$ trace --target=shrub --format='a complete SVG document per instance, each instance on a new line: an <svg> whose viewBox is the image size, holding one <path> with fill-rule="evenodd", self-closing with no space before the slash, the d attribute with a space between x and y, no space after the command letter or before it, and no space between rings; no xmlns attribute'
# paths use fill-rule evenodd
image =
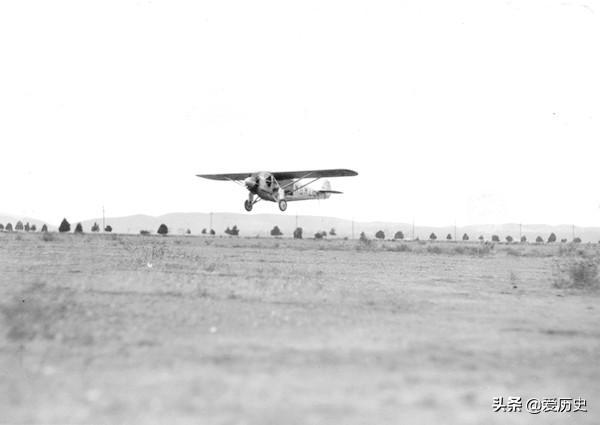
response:
<svg viewBox="0 0 600 425"><path fill-rule="evenodd" d="M46 224L43 224L42 229L41 227L41 232L45 232L44 233L48 232L48 229Z"/></svg>
<svg viewBox="0 0 600 425"><path fill-rule="evenodd" d="M201 232L201 234L205 235L207 233L207 229L205 228L203 228Z"/></svg>
<svg viewBox="0 0 600 425"><path fill-rule="evenodd" d="M402 231L397 231L394 236L394 239L401 240L405 239L404 238L404 235Z"/></svg>
<svg viewBox="0 0 600 425"><path fill-rule="evenodd" d="M510 244L511 243L513 242L513 237L509 235L505 237L506 242Z"/></svg>
<svg viewBox="0 0 600 425"><path fill-rule="evenodd" d="M270 232L270 235L273 236L277 237L278 236L282 236L283 234L277 225L276 224Z"/></svg>
<svg viewBox="0 0 600 425"><path fill-rule="evenodd" d="M83 233L83 229L81 223L77 223L76 227L75 228L74 233Z"/></svg>
<svg viewBox="0 0 600 425"><path fill-rule="evenodd" d="M432 232L429 237L430 240L435 240L437 239L437 235L436 237L435 233Z"/></svg>
<svg viewBox="0 0 600 425"><path fill-rule="evenodd" d="M544 241L542 237L541 236L537 236L536 239L536 243L543 243Z"/></svg>
<svg viewBox="0 0 600 425"><path fill-rule="evenodd" d="M520 241L522 243L526 243L527 241L527 240L526 236L522 235L524 236L521 236Z"/></svg>
<svg viewBox="0 0 600 425"><path fill-rule="evenodd" d="M556 242L557 237L555 237L557 236L553 233L552 232L548 238L548 243L552 243Z"/></svg>
<svg viewBox="0 0 600 425"><path fill-rule="evenodd" d="M385 239L385 233L381 230L380 230L376 232L375 236L377 239L381 239L381 240Z"/></svg>
<svg viewBox="0 0 600 425"><path fill-rule="evenodd" d="M232 228L227 227L224 233L231 236L236 236L239 234L239 230L235 224Z"/></svg>
<svg viewBox="0 0 600 425"><path fill-rule="evenodd" d="M468 241L469 239L469 237L465 232L462 237L463 242L464 241Z"/></svg>
<svg viewBox="0 0 600 425"><path fill-rule="evenodd" d="M336 236L336 232L334 228L331 228L329 232L329 235L332 236Z"/></svg>
<svg viewBox="0 0 600 425"><path fill-rule="evenodd" d="M484 241L484 237L485 236L481 235L477 238L482 242Z"/></svg>
<svg viewBox="0 0 600 425"><path fill-rule="evenodd" d="M293 233L293 238L296 239L302 239L303 229L300 227L299 227L295 229Z"/></svg>
<svg viewBox="0 0 600 425"><path fill-rule="evenodd" d="M160 224L159 229L158 227L157 233L161 235L167 235L168 233L168 227L163 223L164 224Z"/></svg>
<svg viewBox="0 0 600 425"><path fill-rule="evenodd" d="M372 241L368 238L364 232L361 232L359 239L360 244L356 247L358 250L363 249L366 247L370 247L372 243Z"/></svg>
<svg viewBox="0 0 600 425"><path fill-rule="evenodd" d="M446 237L446 240L452 240L452 236L449 232Z"/></svg>
<svg viewBox="0 0 600 425"><path fill-rule="evenodd" d="M217 233L213 230L215 229L210 229L210 232L209 232L211 236L213 236Z"/></svg>
<svg viewBox="0 0 600 425"><path fill-rule="evenodd" d="M567 243L567 239L566 238L562 238L560 242L563 243Z"/></svg>
<svg viewBox="0 0 600 425"><path fill-rule="evenodd" d="M112 232L113 228L112 230L112 226L108 225L107 225L104 230L104 231L109 233Z"/></svg>
<svg viewBox="0 0 600 425"><path fill-rule="evenodd" d="M24 230L27 232L31 231L30 230L30 225L28 221L24 226Z"/></svg>
<svg viewBox="0 0 600 425"><path fill-rule="evenodd" d="M232 236L236 236L239 234L239 230L235 224L232 228L227 227L227 228L224 233L229 235Z"/></svg>
<svg viewBox="0 0 600 425"><path fill-rule="evenodd" d="M457 254L464 254L466 250L464 246L462 246L458 245L453 248L453 252Z"/></svg>
<svg viewBox="0 0 600 425"><path fill-rule="evenodd" d="M406 244L403 243L399 245L394 245L390 247L387 247L388 252L389 251L398 252L410 252L412 251L411 247Z"/></svg>
<svg viewBox="0 0 600 425"><path fill-rule="evenodd" d="M318 232L314 234L314 238L317 239L323 239L323 234L322 232Z"/></svg>
<svg viewBox="0 0 600 425"><path fill-rule="evenodd" d="M71 227L69 222L65 219L64 217L59 227L59 232L63 233L65 232L69 232Z"/></svg>
<svg viewBox="0 0 600 425"><path fill-rule="evenodd" d="M441 248L439 246L433 245L428 245L426 249L428 253L437 254L441 254L442 252Z"/></svg>
<svg viewBox="0 0 600 425"><path fill-rule="evenodd" d="M30 228L30 229L32 232L36 232L37 228L35 224L32 224Z"/></svg>
<svg viewBox="0 0 600 425"><path fill-rule="evenodd" d="M500 240L499 236L497 235L492 235L491 239L493 243L494 242L499 242Z"/></svg>
<svg viewBox="0 0 600 425"><path fill-rule="evenodd" d="M599 266L597 258L571 258L568 262L557 265L554 283L555 288L568 289L572 289L595 290L600 289Z"/></svg>
<svg viewBox="0 0 600 425"><path fill-rule="evenodd" d="M91 231L94 232L99 232L100 228L98 224L95 221L91 228Z"/></svg>
<svg viewBox="0 0 600 425"><path fill-rule="evenodd" d="M575 237L573 240L574 243L581 243L582 241L580 237Z"/></svg>
<svg viewBox="0 0 600 425"><path fill-rule="evenodd" d="M150 231L148 230L140 230L140 235L145 235L143 236L150 235Z"/></svg>

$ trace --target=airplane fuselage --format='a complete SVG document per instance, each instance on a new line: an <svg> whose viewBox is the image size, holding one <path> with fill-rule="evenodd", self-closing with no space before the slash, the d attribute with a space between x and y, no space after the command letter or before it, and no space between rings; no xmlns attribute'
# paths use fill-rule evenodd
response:
<svg viewBox="0 0 600 425"><path fill-rule="evenodd" d="M285 180L277 181L274 176L267 172L259 172L249 177L245 181L246 187L250 193L254 194L262 199L274 202L278 202L282 200L288 201L295 201L317 199L328 199L331 194L326 192L312 189L301 185L291 180Z"/></svg>

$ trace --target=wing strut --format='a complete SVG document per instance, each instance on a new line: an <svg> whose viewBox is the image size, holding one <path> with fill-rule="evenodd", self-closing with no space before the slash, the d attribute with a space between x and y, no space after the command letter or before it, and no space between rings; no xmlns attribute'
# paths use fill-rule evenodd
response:
<svg viewBox="0 0 600 425"><path fill-rule="evenodd" d="M296 188L296 191L301 189L321 179L321 177L317 177L307 183L303 184L303 185Z"/></svg>
<svg viewBox="0 0 600 425"><path fill-rule="evenodd" d="M309 178L313 172L311 171L301 177L294 180L282 187L280 188L283 190L284 190L288 187L292 186L301 180L307 178ZM300 189L313 182L318 180L321 177L317 177L309 183L306 184L296 189L296 190Z"/></svg>
<svg viewBox="0 0 600 425"><path fill-rule="evenodd" d="M238 180L230 179L232 178L225 177L226 180L233 182L244 188L246 188L245 185Z"/></svg>

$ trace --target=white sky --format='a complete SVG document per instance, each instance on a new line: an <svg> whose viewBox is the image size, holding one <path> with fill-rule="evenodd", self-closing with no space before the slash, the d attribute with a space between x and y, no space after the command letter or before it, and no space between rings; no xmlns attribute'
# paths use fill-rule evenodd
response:
<svg viewBox="0 0 600 425"><path fill-rule="evenodd" d="M243 211L244 190L233 184L197 179L196 173L350 167L360 172L359 177L332 179L332 187L346 192L333 200L290 203L286 214L328 215L359 220L392 220L434 225L514 222L559 224L600 225L599 161L600 123L600 3L560 1L363 1L241 2L113 1L17 1L0 3L0 212L31 216L56 223L65 215L72 221L100 216L103 203L108 215L152 214L182 211ZM275 203L258 203L254 212L279 212Z"/></svg>

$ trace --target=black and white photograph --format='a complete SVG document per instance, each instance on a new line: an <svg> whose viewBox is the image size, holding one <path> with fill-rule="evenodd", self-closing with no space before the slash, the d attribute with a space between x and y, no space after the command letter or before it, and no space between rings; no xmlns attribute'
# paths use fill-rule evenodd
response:
<svg viewBox="0 0 600 425"><path fill-rule="evenodd" d="M552 424L600 424L600 2L551 0L247 1L138 0L76 1L0 1L0 425L193 424L221 425Z"/></svg>

